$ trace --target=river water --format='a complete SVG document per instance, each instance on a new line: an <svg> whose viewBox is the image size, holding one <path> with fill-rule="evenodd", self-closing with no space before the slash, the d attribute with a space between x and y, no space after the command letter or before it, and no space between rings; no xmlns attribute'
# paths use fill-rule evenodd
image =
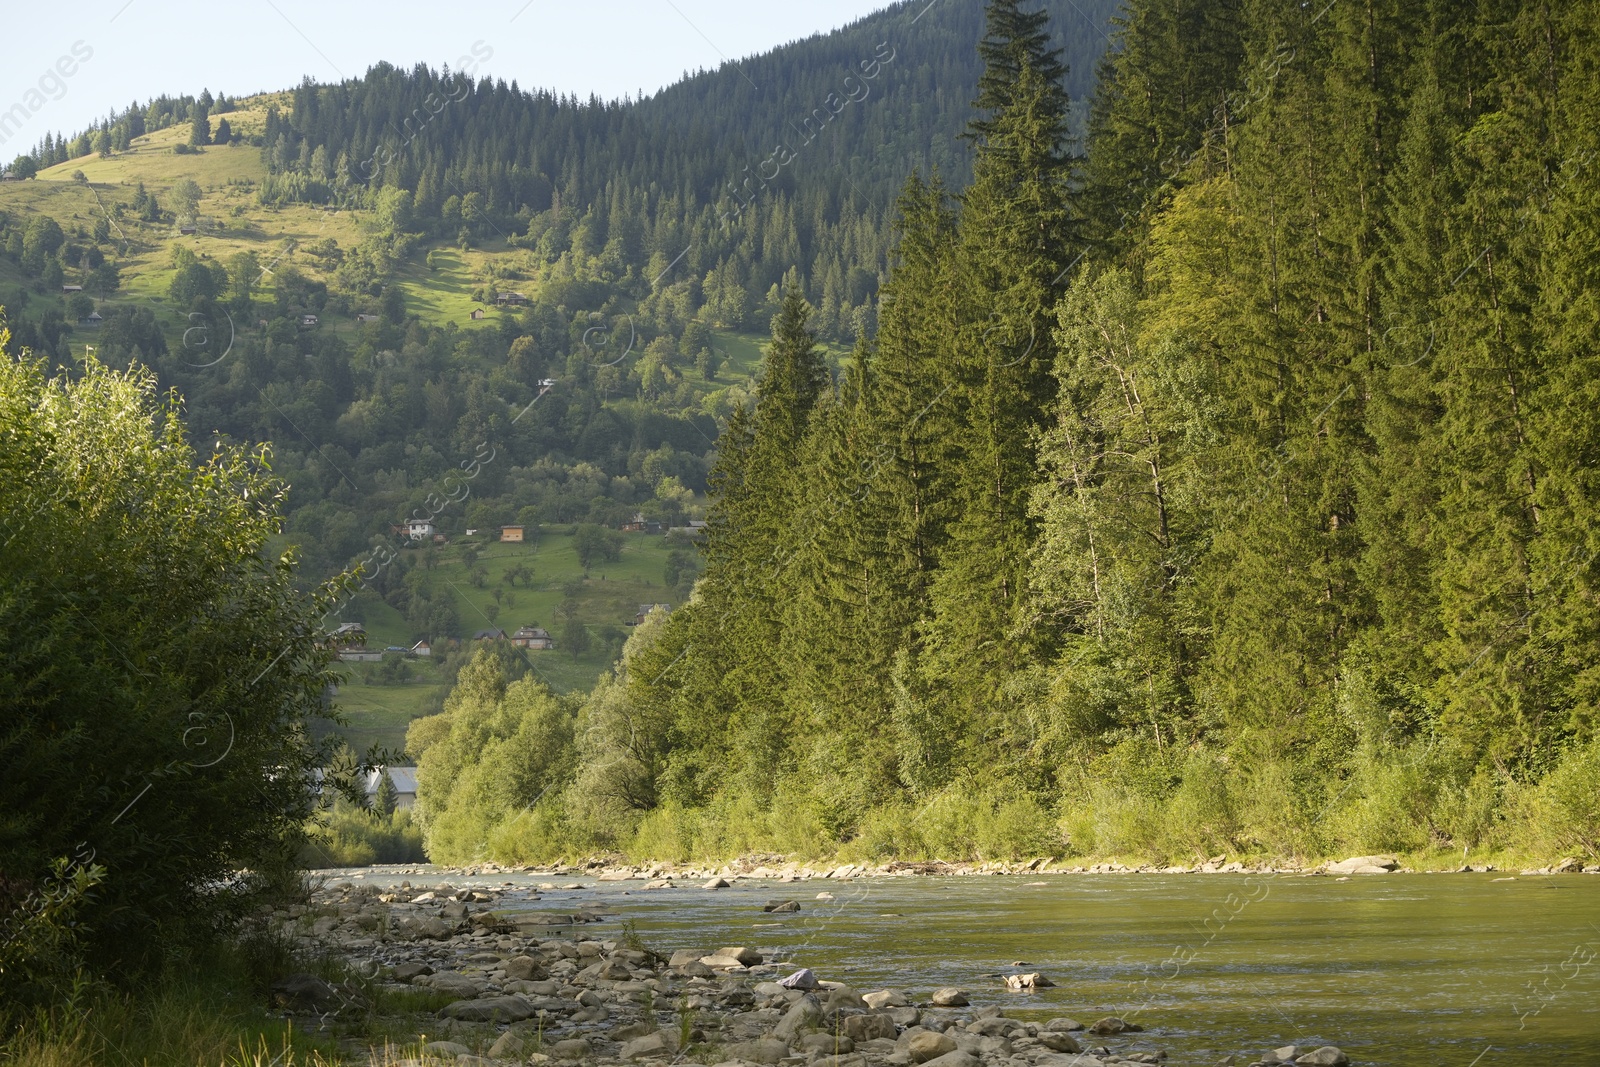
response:
<svg viewBox="0 0 1600 1067"><path fill-rule="evenodd" d="M547 890L531 901L515 891L500 903L504 911L562 912L595 905L613 919L577 929L588 936L614 936L627 919L647 945L660 951L744 945L864 991L892 985L920 998L944 984L967 989L974 1005L1001 1004L1010 1017L1041 1020L1066 1015L1087 1023L1110 1013L1144 1025L1146 1033L1115 1041L1117 1051L1168 1050L1170 1065L1218 1063L1225 1055L1253 1054L1285 1044L1341 1046L1356 1063L1442 1065L1600 1064L1600 877L1576 875L1515 878L1487 873L1351 877L1217 875L1061 875L742 882L717 892L691 887L644 891L641 882L576 881L584 888ZM542 881L574 884L561 876L448 877L428 871L406 875L373 870L361 882L429 887L439 882L525 890ZM1007 993L1002 974L1039 971L1057 984L1032 994ZM794 898L803 910L788 916L762 913L762 902Z"/></svg>

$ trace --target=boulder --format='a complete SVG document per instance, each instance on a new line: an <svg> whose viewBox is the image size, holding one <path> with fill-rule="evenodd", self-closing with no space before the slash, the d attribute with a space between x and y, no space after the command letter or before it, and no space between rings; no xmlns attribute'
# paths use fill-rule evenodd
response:
<svg viewBox="0 0 1600 1067"><path fill-rule="evenodd" d="M754 1040L736 1043L724 1047L721 1053L728 1058L752 1063L772 1065L776 1064L789 1055L789 1047L782 1041L770 1038L762 1038Z"/></svg>
<svg viewBox="0 0 1600 1067"><path fill-rule="evenodd" d="M534 1016L534 1009L528 1001L519 996L495 996L469 1000L460 1000L446 1006L438 1013L443 1017L468 1022L518 1022Z"/></svg>
<svg viewBox="0 0 1600 1067"><path fill-rule="evenodd" d="M466 975L453 972L432 974L421 980L417 980L412 984L423 985L446 994L462 998L476 997L485 990L486 984L483 980Z"/></svg>
<svg viewBox="0 0 1600 1067"><path fill-rule="evenodd" d="M884 989L863 994L862 999L869 1009L874 1010L907 1006L909 1002L904 993L896 989Z"/></svg>
<svg viewBox="0 0 1600 1067"><path fill-rule="evenodd" d="M491 1059L504 1060L520 1060L526 1048L526 1042L517 1032L508 1030L499 1037L490 1048L488 1054Z"/></svg>
<svg viewBox="0 0 1600 1067"><path fill-rule="evenodd" d="M730 882L723 878L719 877L714 877L703 884L702 888L709 890L721 889L730 887Z"/></svg>
<svg viewBox="0 0 1600 1067"><path fill-rule="evenodd" d="M932 994L931 1003L937 1007L960 1007L967 1006L970 1002L963 990L955 987L945 987L937 990Z"/></svg>
<svg viewBox="0 0 1600 1067"><path fill-rule="evenodd" d="M1020 991L1030 991L1040 988L1054 987L1054 983L1046 977L1038 973L1029 973L1005 976L1005 984L1010 989Z"/></svg>
<svg viewBox="0 0 1600 1067"><path fill-rule="evenodd" d="M774 1036L787 1044L793 1043L804 1030L814 1027L821 1018L822 1012L820 1002L816 996L808 993L793 1004L774 1029Z"/></svg>
<svg viewBox="0 0 1600 1067"><path fill-rule="evenodd" d="M639 1037L655 1032L655 1028L650 1023L643 1021L636 1021L613 1029L609 1035L612 1040L621 1043L625 1043Z"/></svg>
<svg viewBox="0 0 1600 1067"><path fill-rule="evenodd" d="M1052 1031L1043 1031L1038 1035L1037 1039L1041 1045L1055 1052L1074 1053L1082 1052L1081 1045L1068 1033Z"/></svg>
<svg viewBox="0 0 1600 1067"><path fill-rule="evenodd" d="M1399 868L1398 857L1392 854L1375 855L1352 857L1328 866L1327 871L1332 874L1376 873L1387 873Z"/></svg>
<svg viewBox="0 0 1600 1067"><path fill-rule="evenodd" d="M291 1009L323 1012L337 1009L343 1004L344 996L334 986L317 976L307 973L296 973L274 982L271 987L272 998L275 1004Z"/></svg>
<svg viewBox="0 0 1600 1067"><path fill-rule="evenodd" d="M593 1054L593 1049L589 1041L582 1037L562 1039L550 1046L550 1052L558 1058L572 1060L584 1059Z"/></svg>
<svg viewBox="0 0 1600 1067"><path fill-rule="evenodd" d="M395 965L393 969L393 975L396 981L409 982L416 978L433 974L433 968L427 964L414 962L406 962Z"/></svg>
<svg viewBox="0 0 1600 1067"><path fill-rule="evenodd" d="M625 1060L630 1060L651 1057L663 1057L671 1055L673 1051L664 1032L656 1031L631 1040L624 1044L620 1052L620 1057Z"/></svg>
<svg viewBox="0 0 1600 1067"><path fill-rule="evenodd" d="M798 990L813 990L819 988L820 983L811 969L807 968L802 968L785 978L780 980L777 984L785 989Z"/></svg>
<svg viewBox="0 0 1600 1067"><path fill-rule="evenodd" d="M762 910L768 913L795 913L801 910L800 904L793 900L773 900L765 903Z"/></svg>
<svg viewBox="0 0 1600 1067"><path fill-rule="evenodd" d="M979 1067L980 1061L974 1056L958 1049L943 1054L930 1060L924 1061L924 1067L966 1067Z"/></svg>
<svg viewBox="0 0 1600 1067"><path fill-rule="evenodd" d="M752 948L741 946L719 948L714 955L734 958L740 964L748 967L762 963L764 958L761 953Z"/></svg>
<svg viewBox="0 0 1600 1067"><path fill-rule="evenodd" d="M863 1012L867 1010L867 1006L863 999L852 989L846 986L835 986L827 989L826 996L823 1001L824 1011L841 1012Z"/></svg>
<svg viewBox="0 0 1600 1067"><path fill-rule="evenodd" d="M547 977L541 962L527 955L518 955L506 961L504 967L507 980L526 981L540 980Z"/></svg>
<svg viewBox="0 0 1600 1067"><path fill-rule="evenodd" d="M852 1037L819 1032L805 1035L800 1039L799 1046L802 1051L812 1049L824 1055L840 1055L853 1053L855 1049L855 1043Z"/></svg>
<svg viewBox="0 0 1600 1067"><path fill-rule="evenodd" d="M601 965L596 977L606 980L615 981L630 981L633 977L632 971L625 962L614 957Z"/></svg>
<svg viewBox="0 0 1600 1067"><path fill-rule="evenodd" d="M887 1015L894 1020L897 1026L904 1027L916 1026L921 1020L922 1015L920 1010L913 1006L905 1006L885 1009L881 1009L882 1013Z"/></svg>
<svg viewBox="0 0 1600 1067"><path fill-rule="evenodd" d="M718 953L701 957L698 962L709 968L725 970L735 968L741 968L745 966L736 958Z"/></svg>
<svg viewBox="0 0 1600 1067"><path fill-rule="evenodd" d="M912 1036L905 1046L905 1050L910 1056L913 1063L922 1064L939 1058L957 1050L956 1042L946 1034L929 1031L923 1031Z"/></svg>
<svg viewBox="0 0 1600 1067"><path fill-rule="evenodd" d="M986 1037L1007 1037L1018 1031L1025 1031L1025 1025L1015 1020L999 1016L991 1016L975 1020L966 1027L967 1032Z"/></svg>
<svg viewBox="0 0 1600 1067"><path fill-rule="evenodd" d="M1263 1055L1260 1062L1268 1064L1283 1063L1291 1063L1302 1053L1297 1045L1287 1045L1276 1049Z"/></svg>
<svg viewBox="0 0 1600 1067"><path fill-rule="evenodd" d="M1085 1029L1084 1025L1074 1019L1063 1017L1050 1018L1040 1029L1047 1031L1079 1031Z"/></svg>
<svg viewBox="0 0 1600 1067"><path fill-rule="evenodd" d="M1140 1032L1143 1028L1136 1024L1130 1023L1118 1017L1105 1017L1098 1020L1087 1028L1089 1033L1099 1035L1108 1035L1129 1032Z"/></svg>
<svg viewBox="0 0 1600 1067"><path fill-rule="evenodd" d="M892 1019L885 1015L873 1014L845 1016L843 1022L843 1032L854 1042L863 1042L877 1038L894 1040L897 1035L897 1029Z"/></svg>
<svg viewBox="0 0 1600 1067"><path fill-rule="evenodd" d="M1347 1056L1339 1048L1332 1046L1324 1046L1313 1051L1297 1057L1293 1062L1298 1065L1310 1065L1310 1067L1346 1067L1350 1062Z"/></svg>
<svg viewBox="0 0 1600 1067"><path fill-rule="evenodd" d="M687 949L681 949L672 953L667 966L674 968L680 968L690 963L697 961L705 954L697 950Z"/></svg>

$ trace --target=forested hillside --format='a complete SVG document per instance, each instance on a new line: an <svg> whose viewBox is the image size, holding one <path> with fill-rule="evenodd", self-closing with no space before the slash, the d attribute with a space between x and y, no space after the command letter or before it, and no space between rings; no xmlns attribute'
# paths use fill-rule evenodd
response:
<svg viewBox="0 0 1600 1067"><path fill-rule="evenodd" d="M638 513L667 527L699 517L721 425L752 398L750 378L784 283L808 293L836 368L848 345L873 330L895 192L908 173L938 167L960 180L971 167L959 138L978 77L982 9L971 4L897 5L855 24L687 79L642 101L586 101L523 89L499 76L490 46L476 47L462 71L375 67L362 78L257 97L165 96L128 106L75 137L51 136L10 170L37 180L0 184L0 289L17 343L69 370L89 355L112 366L140 360L184 396L189 425L208 439L274 443L278 471L291 485L286 536L304 556L308 578L334 573L394 538L392 524L425 515L458 545L466 530L522 524L621 526ZM616 648L606 636L644 601L681 602L697 570L692 551L657 564L624 615L597 600L581 569L531 560L532 582L499 582L453 548L401 554L342 609L391 641L464 637L485 626L557 621L526 610L529 584L563 606L568 648L594 634L590 679ZM1070 82L1086 100L1113 2L1059 2L1058 39L1075 63Z"/></svg>
<svg viewBox="0 0 1600 1067"><path fill-rule="evenodd" d="M1095 99L1086 162L1074 169L1066 144L1067 104L1043 14L993 0L974 121L972 179L957 191L925 173L905 185L877 325L841 379L827 375L796 292L776 320L756 406L733 417L718 443L706 569L691 604L635 634L624 662L581 709L567 762L541 764L507 803L451 807L459 773L423 755L432 844L447 856L616 845L644 854L845 847L864 855L1026 852L1312 855L1349 851L1596 853L1600 846L1595 665L1600 659L1596 308L1600 87L1595 4L1133 0ZM523 706L542 724L553 712L511 691L487 658L420 743Z"/></svg>

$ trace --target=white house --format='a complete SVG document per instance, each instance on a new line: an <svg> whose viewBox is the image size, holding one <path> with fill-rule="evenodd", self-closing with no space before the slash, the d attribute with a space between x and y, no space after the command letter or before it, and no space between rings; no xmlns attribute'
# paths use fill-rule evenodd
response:
<svg viewBox="0 0 1600 1067"><path fill-rule="evenodd" d="M417 784L417 766L395 766L369 771L365 776L364 787L368 800L375 803L381 780L381 775L387 773L394 785L398 794L397 809L411 809L416 802Z"/></svg>
<svg viewBox="0 0 1600 1067"><path fill-rule="evenodd" d="M421 519L409 520L406 524L408 536L413 540L425 540L431 538L437 530L431 520Z"/></svg>

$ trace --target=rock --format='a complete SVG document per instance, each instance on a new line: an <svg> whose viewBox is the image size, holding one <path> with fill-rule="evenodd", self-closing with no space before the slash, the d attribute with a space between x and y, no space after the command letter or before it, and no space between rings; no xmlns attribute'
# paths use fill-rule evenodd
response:
<svg viewBox="0 0 1600 1067"><path fill-rule="evenodd" d="M443 1017L469 1022L518 1022L534 1016L534 1009L528 1001L518 996L495 996L469 1000L460 1000L446 1006L438 1013Z"/></svg>
<svg viewBox="0 0 1600 1067"><path fill-rule="evenodd" d="M505 972L508 980L527 981L540 980L547 977L541 962L527 955L519 955L505 961Z"/></svg>
<svg viewBox="0 0 1600 1067"><path fill-rule="evenodd" d="M583 1059L593 1054L593 1049L589 1041L584 1037L562 1039L550 1046L550 1050L557 1058L574 1060Z"/></svg>
<svg viewBox="0 0 1600 1067"><path fill-rule="evenodd" d="M932 995L931 1002L935 1007L960 1007L967 1006L970 1002L963 990L955 987L945 987L935 991Z"/></svg>
<svg viewBox="0 0 1600 1067"><path fill-rule="evenodd" d="M1037 1039L1041 1045L1055 1052L1076 1053L1082 1052L1081 1045L1069 1034L1063 1032L1049 1031L1044 1031L1039 1034Z"/></svg>
<svg viewBox="0 0 1600 1067"><path fill-rule="evenodd" d="M395 965L393 969L393 975L396 981L409 982L418 977L431 975L434 973L432 967L423 963L406 962Z"/></svg>
<svg viewBox="0 0 1600 1067"><path fill-rule="evenodd" d="M825 1055L839 1055L852 1053L855 1049L855 1042L851 1037L826 1033L805 1034L800 1040L799 1046L802 1050L813 1049Z"/></svg>
<svg viewBox="0 0 1600 1067"><path fill-rule="evenodd" d="M316 976L308 973L296 973L272 983L271 989L273 1001L281 1006L293 1009L323 1012L338 1009L344 1001L343 995L331 984Z"/></svg>
<svg viewBox="0 0 1600 1067"><path fill-rule="evenodd" d="M725 879L720 877L714 877L703 884L702 888L709 890L721 889L730 887L731 883Z"/></svg>
<svg viewBox="0 0 1600 1067"><path fill-rule="evenodd" d="M1297 1057L1293 1062L1298 1065L1312 1065L1312 1067L1344 1067L1350 1063L1349 1059L1339 1048L1332 1046L1324 1046L1309 1053Z"/></svg>
<svg viewBox="0 0 1600 1067"><path fill-rule="evenodd" d="M441 1040L427 1043L421 1048L424 1053L453 1059L459 1056L471 1055L471 1049L464 1045L454 1042Z"/></svg>
<svg viewBox="0 0 1600 1067"><path fill-rule="evenodd" d="M897 1026L904 1027L916 1026L921 1020L922 1016L920 1009L911 1006L882 1009L883 1013L894 1020Z"/></svg>
<svg viewBox="0 0 1600 1067"><path fill-rule="evenodd" d="M674 968L680 968L690 963L697 961L705 954L697 950L682 949L674 952L669 959L668 966Z"/></svg>
<svg viewBox="0 0 1600 1067"><path fill-rule="evenodd" d="M1043 1024L1042 1029L1046 1031L1079 1031L1085 1029L1084 1025L1075 1020L1064 1017L1056 1017Z"/></svg>
<svg viewBox="0 0 1600 1067"><path fill-rule="evenodd" d="M778 984L785 989L800 990L813 990L819 988L819 983L813 971L808 968L802 968L785 978L780 980Z"/></svg>
<svg viewBox="0 0 1600 1067"><path fill-rule="evenodd" d="M682 965L679 969L685 977L714 978L715 972L697 959L689 963Z"/></svg>
<svg viewBox="0 0 1600 1067"><path fill-rule="evenodd" d="M612 1040L621 1043L625 1043L636 1038L655 1032L655 1028L650 1023L643 1021L636 1021L613 1029L609 1035Z"/></svg>
<svg viewBox="0 0 1600 1067"><path fill-rule="evenodd" d="M972 1054L956 1049L924 1062L925 1067L974 1067L979 1067L979 1060Z"/></svg>
<svg viewBox="0 0 1600 1067"><path fill-rule="evenodd" d="M613 957L600 966L597 976L602 979L613 981L628 981L633 979L632 970L620 959Z"/></svg>
<svg viewBox="0 0 1600 1067"><path fill-rule="evenodd" d="M843 1020L843 1031L852 1041L861 1042L877 1038L892 1040L897 1036L897 1029L892 1019L885 1015L873 1014L846 1016Z"/></svg>
<svg viewBox="0 0 1600 1067"><path fill-rule="evenodd" d="M662 879L646 882L641 888L644 890L655 890L677 888L669 879Z"/></svg>
<svg viewBox="0 0 1600 1067"><path fill-rule="evenodd" d="M659 1030L647 1035L633 1039L624 1044L619 1054L622 1059L627 1060L669 1055L673 1051L669 1046L667 1037Z"/></svg>
<svg viewBox="0 0 1600 1067"><path fill-rule="evenodd" d="M1025 973L1027 974L1010 975L1005 978L1005 984L1009 989L1021 991L1029 991L1040 988L1054 987L1054 983L1046 977L1038 973Z"/></svg>
<svg viewBox="0 0 1600 1067"><path fill-rule="evenodd" d="M924 1031L912 1036L904 1048L910 1055L912 1062L920 1064L942 1057L957 1050L956 1042L946 1034L929 1031Z"/></svg>
<svg viewBox="0 0 1600 1067"><path fill-rule="evenodd" d="M774 900L764 903L762 910L768 913L795 913L801 910L800 904L793 900Z"/></svg>
<svg viewBox="0 0 1600 1067"><path fill-rule="evenodd" d="M823 1013L817 996L808 993L794 1003L774 1029L774 1036L787 1044L793 1042L803 1030L815 1026Z"/></svg>
<svg viewBox="0 0 1600 1067"><path fill-rule="evenodd" d="M904 993L896 989L885 989L864 994L862 998L869 1009L876 1010L884 1008L904 1007L910 1004Z"/></svg>
<svg viewBox="0 0 1600 1067"><path fill-rule="evenodd" d="M1064 1054L1052 1053L1039 1057L1035 1062L1035 1067L1105 1067L1106 1062L1093 1055L1087 1054Z"/></svg>
<svg viewBox="0 0 1600 1067"><path fill-rule="evenodd" d="M1583 869L1583 865L1578 859L1569 857L1564 859L1554 866L1550 868L1551 873L1569 873L1578 872Z"/></svg>
<svg viewBox="0 0 1600 1067"><path fill-rule="evenodd" d="M760 1064L776 1064L789 1055L789 1046L782 1041L770 1038L761 1038L755 1040L735 1043L724 1047L722 1053L726 1058Z"/></svg>
<svg viewBox="0 0 1600 1067"><path fill-rule="evenodd" d="M1118 1017L1103 1017L1088 1027L1088 1032L1092 1034L1101 1035L1117 1034L1127 1032L1142 1032L1142 1027L1136 1024L1130 1023Z"/></svg>
<svg viewBox="0 0 1600 1067"><path fill-rule="evenodd" d="M425 985L442 993L462 998L476 997L486 989L486 984L483 980L454 972L448 972L440 974L434 974L413 984Z"/></svg>
<svg viewBox="0 0 1600 1067"><path fill-rule="evenodd" d="M508 1030L499 1037L490 1048L488 1054L491 1059L506 1060L520 1060L527 1045L522 1037L514 1031Z"/></svg>
<svg viewBox="0 0 1600 1067"><path fill-rule="evenodd" d="M745 967L737 958L723 955L719 953L702 957L697 961L708 968L725 970L735 968L741 968Z"/></svg>
<svg viewBox="0 0 1600 1067"><path fill-rule="evenodd" d="M1005 1018L1001 1016L992 1016L975 1020L966 1027L967 1032L986 1037L1006 1037L1018 1031L1025 1030L1024 1024L1012 1019Z"/></svg>
<svg viewBox="0 0 1600 1067"><path fill-rule="evenodd" d="M1396 870L1399 866L1398 857L1392 854L1383 854L1348 858L1327 867L1328 873L1337 874L1372 873L1385 873ZM1376 870L1363 870L1363 868L1376 868Z"/></svg>
<svg viewBox="0 0 1600 1067"><path fill-rule="evenodd" d="M867 1006L863 1000L854 990L844 986L838 986L827 989L826 996L823 1002L824 1012L863 1012L867 1010Z"/></svg>
<svg viewBox="0 0 1600 1067"><path fill-rule="evenodd" d="M751 966L764 962L762 954L754 949L742 946L720 948L715 955L734 958L740 965Z"/></svg>

